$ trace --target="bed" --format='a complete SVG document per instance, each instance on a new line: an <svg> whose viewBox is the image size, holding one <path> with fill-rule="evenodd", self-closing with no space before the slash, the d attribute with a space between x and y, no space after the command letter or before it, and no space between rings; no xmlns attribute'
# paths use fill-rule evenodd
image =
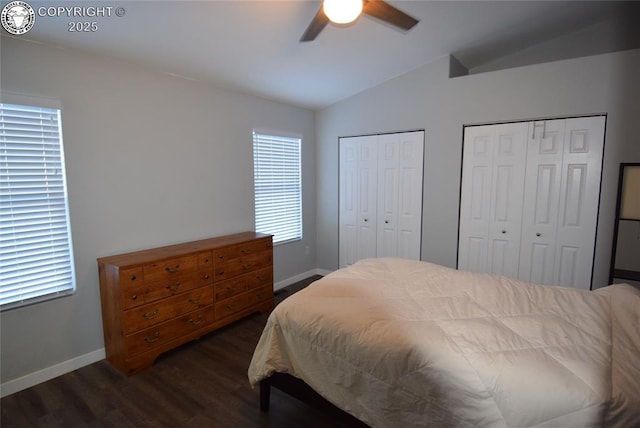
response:
<svg viewBox="0 0 640 428"><path fill-rule="evenodd" d="M347 413L372 427L479 427L534 427L640 426L640 291L625 283L591 291L536 285L503 277L460 271L425 262L391 258L362 260L349 267L331 273L281 302L271 314L253 356L248 372L250 384L261 387L263 409L267 409L270 380L285 378L308 388Z"/></svg>

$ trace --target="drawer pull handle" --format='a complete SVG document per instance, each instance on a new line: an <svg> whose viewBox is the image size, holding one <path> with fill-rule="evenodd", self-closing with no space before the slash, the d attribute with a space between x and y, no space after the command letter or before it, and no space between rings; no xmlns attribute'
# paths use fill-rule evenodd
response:
<svg viewBox="0 0 640 428"><path fill-rule="evenodd" d="M223 270L222 270L217 273L220 275L224 275L225 271Z"/></svg>
<svg viewBox="0 0 640 428"><path fill-rule="evenodd" d="M137 297L139 296L135 295L132 295L132 300L137 300Z"/></svg>
<svg viewBox="0 0 640 428"><path fill-rule="evenodd" d="M149 343L153 343L160 339L159 338L160 334L158 330L153 336L149 337L150 336L145 336L144 338L145 342Z"/></svg>
<svg viewBox="0 0 640 428"><path fill-rule="evenodd" d="M210 277L208 274L205 274L204 277L204 279L208 280Z"/></svg>
<svg viewBox="0 0 640 428"><path fill-rule="evenodd" d="M257 275L256 278L261 281L265 279L265 276L261 274L262 275Z"/></svg>
<svg viewBox="0 0 640 428"><path fill-rule="evenodd" d="M249 251L243 248L241 250L240 248L240 253L243 254L247 254L248 252Z"/></svg>
<svg viewBox="0 0 640 428"><path fill-rule="evenodd" d="M165 287L167 289L173 292L174 291L175 291L179 288L180 284L180 282L178 281L174 284L170 284Z"/></svg>
<svg viewBox="0 0 640 428"><path fill-rule="evenodd" d="M221 254L217 257L221 260L225 257L223 256L225 255Z"/></svg>
<svg viewBox="0 0 640 428"><path fill-rule="evenodd" d="M155 310L149 313L145 312L144 314L143 312L143 317L148 320L150 320L156 317L157 316L159 311L157 307Z"/></svg>
<svg viewBox="0 0 640 428"><path fill-rule="evenodd" d="M242 267L245 270L249 270L251 268L251 264L243 264Z"/></svg>
<svg viewBox="0 0 640 428"><path fill-rule="evenodd" d="M180 266L179 264L176 264L175 267L171 267L169 266L165 267L165 270L169 273L173 273L177 272Z"/></svg>
<svg viewBox="0 0 640 428"><path fill-rule="evenodd" d="M228 291L232 291L236 289L236 288L235 284L234 286L226 286L225 290L226 289Z"/></svg>
<svg viewBox="0 0 640 428"><path fill-rule="evenodd" d="M201 300L201 296L196 297L198 298L192 298L188 299L188 302L195 305L199 305Z"/></svg>
<svg viewBox="0 0 640 428"><path fill-rule="evenodd" d="M196 325L199 324L203 321L203 317L201 316L197 317L199 318L193 319L189 319L189 321L192 325Z"/></svg>
<svg viewBox="0 0 640 428"><path fill-rule="evenodd" d="M239 305L235 304L231 304L233 305L226 305L226 308L229 310L234 310Z"/></svg>
<svg viewBox="0 0 640 428"><path fill-rule="evenodd" d="M131 275L130 279L131 281L135 281L136 279L136 275Z"/></svg>

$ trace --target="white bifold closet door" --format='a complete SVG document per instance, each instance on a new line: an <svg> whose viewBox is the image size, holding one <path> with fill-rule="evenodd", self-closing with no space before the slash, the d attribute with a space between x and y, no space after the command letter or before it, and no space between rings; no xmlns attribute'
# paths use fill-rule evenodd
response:
<svg viewBox="0 0 640 428"><path fill-rule="evenodd" d="M424 131L340 138L339 215L339 267L344 267L364 258L389 256L416 259L420 259L421 238Z"/></svg>
<svg viewBox="0 0 640 428"><path fill-rule="evenodd" d="M464 139L458 255L458 269L498 274L533 282L589 289L591 285L600 186L605 116L589 117L465 127Z"/></svg>

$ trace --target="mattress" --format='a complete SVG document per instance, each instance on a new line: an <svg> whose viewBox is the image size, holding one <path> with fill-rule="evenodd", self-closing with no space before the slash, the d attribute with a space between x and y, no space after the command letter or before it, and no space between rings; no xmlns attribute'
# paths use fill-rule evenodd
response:
<svg viewBox="0 0 640 428"><path fill-rule="evenodd" d="M287 373L301 379L326 399L373 427L451 426L460 427L504 427L629 426L640 423L640 330L639 325L640 293L629 285L610 286L595 292L531 284L499 276L464 272L425 262L391 258L363 260L328 275L283 301L271 314L254 353L248 373L252 386L275 372Z"/></svg>

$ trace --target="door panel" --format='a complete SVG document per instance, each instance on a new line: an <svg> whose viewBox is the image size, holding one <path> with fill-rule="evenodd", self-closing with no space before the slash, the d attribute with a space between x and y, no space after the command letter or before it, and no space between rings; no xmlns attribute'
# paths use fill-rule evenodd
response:
<svg viewBox="0 0 640 428"><path fill-rule="evenodd" d="M489 229L490 239L492 243L488 256L488 262L492 268L491 273L513 277L517 276L518 270L523 197L523 190L525 175L524 167L526 160L527 134L528 126L524 123L497 125L492 190L492 202Z"/></svg>
<svg viewBox="0 0 640 428"><path fill-rule="evenodd" d="M527 128L526 124L513 124L465 127L464 162L462 184L459 257L458 265L460 269L516 276L518 271L518 257L520 241L520 225L522 213L522 206L525 158L526 154Z"/></svg>
<svg viewBox="0 0 640 428"><path fill-rule="evenodd" d="M399 195L399 144L397 133L378 136L378 146L380 149L381 155L378 161L378 186L379 190L378 195L378 203L377 207L379 215L377 226L377 255L380 257L391 257L397 255L398 234L397 225L397 214Z"/></svg>
<svg viewBox="0 0 640 428"><path fill-rule="evenodd" d="M341 268L354 263L362 258L375 256L375 244L377 166L376 142L367 137L350 137L340 139L339 149L340 153L339 202L340 211L339 220L339 262Z"/></svg>
<svg viewBox="0 0 640 428"><path fill-rule="evenodd" d="M579 267L579 260L583 251L583 250L577 247L561 246L558 251L559 255L558 262L558 279L557 283L568 286L572 286L580 281L580 276L578 271Z"/></svg>
<svg viewBox="0 0 640 428"><path fill-rule="evenodd" d="M551 282L553 277L552 270L547 266L553 260L549 253L554 250L550 244L532 242L530 252L532 253L527 266L529 270L526 274L528 278L528 281L539 284L547 284Z"/></svg>
<svg viewBox="0 0 640 428"><path fill-rule="evenodd" d="M379 171L378 214L378 257L401 257L419 260L420 256L422 212L423 149L424 143L424 133L420 131L406 133L388 134L379 136L379 146L383 154L380 158L378 164Z"/></svg>
<svg viewBox="0 0 640 428"><path fill-rule="evenodd" d="M562 249L558 253L554 274L557 284L577 288L590 289L591 285L600 189L602 159L604 142L605 116L566 119L566 143L564 149L564 167L560 189L559 221L557 236L557 248Z"/></svg>
<svg viewBox="0 0 640 428"><path fill-rule="evenodd" d="M556 277L554 273L556 258L556 240L560 190L561 173L563 162L563 152L565 133L565 120L530 122L529 137L527 151L526 174L524 191L526 196L524 200L522 226L522 245L520 257L520 266L517 277L522 280L545 284L553 284Z"/></svg>
<svg viewBox="0 0 640 428"><path fill-rule="evenodd" d="M478 272L488 272L488 253L490 210L491 184L492 177L495 127L490 125L488 126L464 127L463 164L461 189L458 262L458 269Z"/></svg>
<svg viewBox="0 0 640 428"><path fill-rule="evenodd" d="M370 136L366 137L357 137L359 141L360 155L358 164L360 180L358 184L358 190L360 197L360 201L358 209L358 247L357 260L376 256L377 247L376 249L377 199L377 166L378 160L377 156L378 152L377 142L375 136Z"/></svg>
<svg viewBox="0 0 640 428"><path fill-rule="evenodd" d="M341 139L339 148L340 152L339 159L340 163L339 168L339 208L340 212L339 223L339 262L340 268L354 263L357 259L357 220L358 216L357 211L357 203L359 199L358 184L358 152L359 152L357 140L353 139Z"/></svg>

